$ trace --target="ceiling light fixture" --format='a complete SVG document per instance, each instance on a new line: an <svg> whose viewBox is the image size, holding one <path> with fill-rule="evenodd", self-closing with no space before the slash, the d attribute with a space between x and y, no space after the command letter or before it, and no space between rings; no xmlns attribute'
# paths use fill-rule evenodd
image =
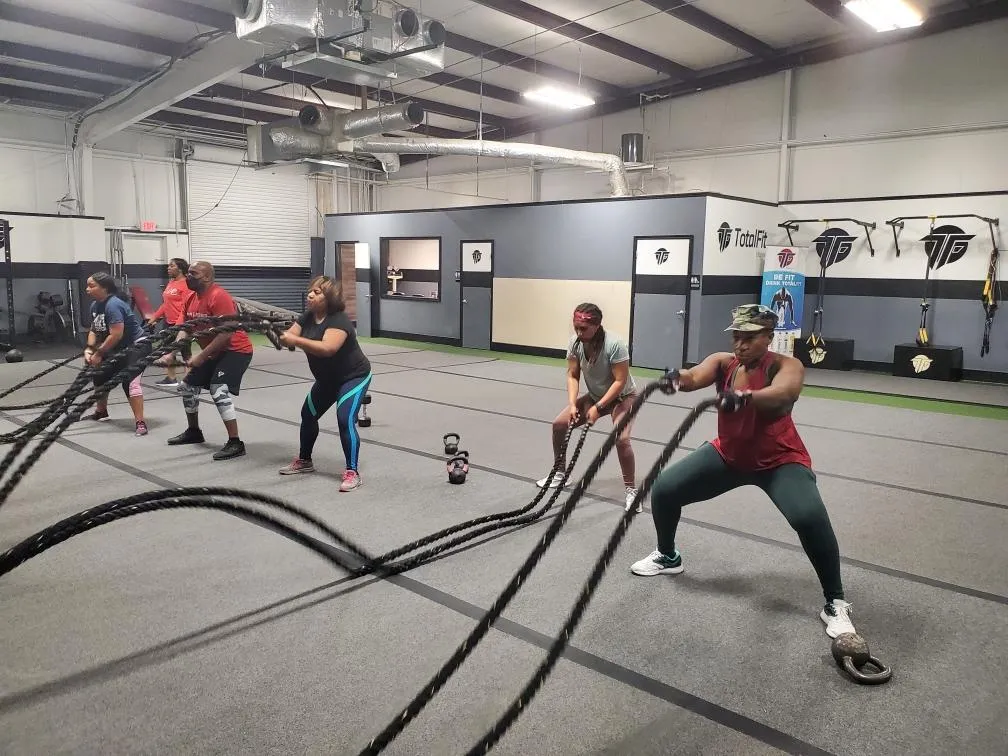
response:
<svg viewBox="0 0 1008 756"><path fill-rule="evenodd" d="M923 22L923 15L911 5L903 0L846 0L844 7L856 15L879 32L910 28L920 26Z"/></svg>
<svg viewBox="0 0 1008 756"><path fill-rule="evenodd" d="M539 88L524 92L524 97L532 101L564 109L571 110L595 105L594 99L578 91L561 89L553 86L544 86Z"/></svg>

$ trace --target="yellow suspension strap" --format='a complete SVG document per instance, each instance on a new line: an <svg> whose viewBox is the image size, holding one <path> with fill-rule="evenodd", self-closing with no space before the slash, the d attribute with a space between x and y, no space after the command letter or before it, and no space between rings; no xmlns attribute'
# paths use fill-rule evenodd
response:
<svg viewBox="0 0 1008 756"><path fill-rule="evenodd" d="M990 352L990 334L995 313L998 306L999 283L997 279L997 273L999 261L999 251L993 229L993 223L989 222L992 239L992 251L990 257L987 275L984 284L982 294L982 302L986 316L980 356L983 357Z"/></svg>
<svg viewBox="0 0 1008 756"><path fill-rule="evenodd" d="M930 216L930 228L928 236L931 241L925 242L926 269L925 271L924 288L921 303L921 318L916 343L920 346L927 346L929 342L929 337L927 329L927 312L929 308L927 297L930 272L938 260L938 255L941 251L940 246L933 238L935 216Z"/></svg>
<svg viewBox="0 0 1008 756"><path fill-rule="evenodd" d="M825 279L830 255L832 251L828 246L825 248L817 243L816 250L820 263L820 268L817 289L817 303L814 311L810 337L806 341L811 355L815 349L824 349L825 342L821 335L823 316L823 303L825 292ZM829 221L823 220L825 227L829 228Z"/></svg>

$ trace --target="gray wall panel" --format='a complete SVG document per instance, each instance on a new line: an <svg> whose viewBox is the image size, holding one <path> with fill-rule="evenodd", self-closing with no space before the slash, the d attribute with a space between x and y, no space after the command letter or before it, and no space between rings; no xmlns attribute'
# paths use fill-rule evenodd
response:
<svg viewBox="0 0 1008 756"><path fill-rule="evenodd" d="M461 239L495 239L495 277L631 281L633 258L634 236L694 235L694 269L699 271L703 245L706 197L663 197L656 198L531 205L441 209L429 211L326 216L326 270L333 269L332 252L336 240L355 239L369 244L372 266L378 266L381 237L442 236L441 302L398 302L381 299L380 331L460 339L460 286L454 279ZM699 307L699 292L693 292L692 306ZM691 333L698 332L697 325L691 322Z"/></svg>

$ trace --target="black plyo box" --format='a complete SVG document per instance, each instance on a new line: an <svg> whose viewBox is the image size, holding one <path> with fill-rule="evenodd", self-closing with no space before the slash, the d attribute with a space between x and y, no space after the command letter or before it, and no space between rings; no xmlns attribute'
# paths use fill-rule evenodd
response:
<svg viewBox="0 0 1008 756"><path fill-rule="evenodd" d="M794 356L798 359L808 368L835 370L851 370L854 357L854 340L848 339L834 339L823 337L823 354L819 354L810 350L807 340L796 340L794 344Z"/></svg>
<svg viewBox="0 0 1008 756"><path fill-rule="evenodd" d="M951 381L956 382L962 380L963 360L963 348L959 346L932 345L920 346L914 343L895 344L893 358L893 375L897 376L931 380Z"/></svg>

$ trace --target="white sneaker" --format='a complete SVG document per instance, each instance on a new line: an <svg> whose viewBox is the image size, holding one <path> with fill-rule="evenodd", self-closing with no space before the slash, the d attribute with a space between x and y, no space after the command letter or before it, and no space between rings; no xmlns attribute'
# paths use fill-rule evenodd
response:
<svg viewBox="0 0 1008 756"><path fill-rule="evenodd" d="M547 476L537 481L536 482L536 486L540 488L559 488L564 476L562 471L558 471L551 476L553 477Z"/></svg>
<svg viewBox="0 0 1008 756"><path fill-rule="evenodd" d="M826 625L826 634L833 639L843 633L855 633L856 631L850 619L852 604L840 599L835 599L826 604L820 614L820 618Z"/></svg>
<svg viewBox="0 0 1008 756"><path fill-rule="evenodd" d="M627 487L626 490L625 507L625 511L629 511L637 494L637 489L632 487ZM643 512L643 500L637 503L637 512Z"/></svg>
<svg viewBox="0 0 1008 756"><path fill-rule="evenodd" d="M678 574L684 571L681 556L678 552L671 558L656 549L647 557L631 565L631 572L641 576L653 576L661 574Z"/></svg>

